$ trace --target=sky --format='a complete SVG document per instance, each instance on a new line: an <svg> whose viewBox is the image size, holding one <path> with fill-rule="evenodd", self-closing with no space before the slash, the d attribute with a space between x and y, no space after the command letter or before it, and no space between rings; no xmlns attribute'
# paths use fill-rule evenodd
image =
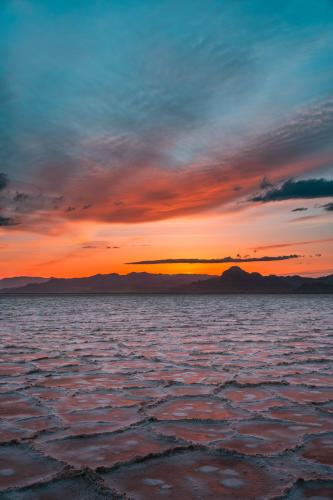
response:
<svg viewBox="0 0 333 500"><path fill-rule="evenodd" d="M197 273L219 274L235 262L247 271L315 276L333 273L333 0L181 0L2 0L0 10L0 277L24 275L73 277L112 272Z"/></svg>

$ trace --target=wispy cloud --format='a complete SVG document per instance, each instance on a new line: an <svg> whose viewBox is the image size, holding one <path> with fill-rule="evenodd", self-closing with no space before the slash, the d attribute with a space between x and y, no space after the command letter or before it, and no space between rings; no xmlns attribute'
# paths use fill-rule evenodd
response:
<svg viewBox="0 0 333 500"><path fill-rule="evenodd" d="M305 207L297 207L299 208L295 208L290 211L295 212L299 212L306 211L309 209Z"/></svg>
<svg viewBox="0 0 333 500"><path fill-rule="evenodd" d="M309 245L324 243L328 243L333 242L333 238L328 238L324 239L320 239L291 242L282 243L278 243L270 245L258 246L251 249L255 251L260 251L274 249L290 247L294 247L298 246Z"/></svg>
<svg viewBox="0 0 333 500"><path fill-rule="evenodd" d="M323 208L327 211L333 211L333 202L329 202L329 203L322 205L321 208Z"/></svg>
<svg viewBox="0 0 333 500"><path fill-rule="evenodd" d="M98 241L87 241L77 245L73 245L70 250L64 253L58 257L37 264L38 267L46 267L52 265L58 264L71 259L80 259L86 257L87 251L91 250L94 251L99 251L115 249L119 249L119 247L111 244L107 241L96 240Z"/></svg>
<svg viewBox="0 0 333 500"><path fill-rule="evenodd" d="M88 241L84 242L80 245L82 249L108 249L115 248L115 247L111 245L108 241L104 241L98 240L96 241Z"/></svg>
<svg viewBox="0 0 333 500"><path fill-rule="evenodd" d="M306 223L310 221L312 221L312 222L317 220L321 221L323 217L322 218L322 214L316 214L314 215L307 215L289 220L289 223L295 224L300 223Z"/></svg>
<svg viewBox="0 0 333 500"><path fill-rule="evenodd" d="M266 262L281 261L300 258L302 255L292 254L291 255L275 256L254 257L242 258L238 258L228 257L212 259L188 258L182 258L178 259L176 258L153 260L147 260L131 262L125 263L128 264L146 265L165 264L210 264L233 263L260 262Z"/></svg>

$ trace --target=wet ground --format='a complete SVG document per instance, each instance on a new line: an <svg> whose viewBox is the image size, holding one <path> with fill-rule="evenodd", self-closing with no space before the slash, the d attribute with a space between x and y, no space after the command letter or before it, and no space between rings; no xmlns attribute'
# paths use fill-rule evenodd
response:
<svg viewBox="0 0 333 500"><path fill-rule="evenodd" d="M328 296L215 296L78 296L18 297L0 298L0 499L34 500L126 498L141 499L268 499L273 498L325 500L333 497L333 299Z"/></svg>

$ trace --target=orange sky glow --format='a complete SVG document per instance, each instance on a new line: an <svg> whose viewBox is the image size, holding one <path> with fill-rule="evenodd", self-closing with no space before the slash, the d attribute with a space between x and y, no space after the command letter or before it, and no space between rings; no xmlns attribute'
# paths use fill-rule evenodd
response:
<svg viewBox="0 0 333 500"><path fill-rule="evenodd" d="M302 216L290 211L296 202L290 202L277 210L275 207L264 206L247 208L228 213L211 213L198 217L192 216L161 221L135 224L110 224L93 222L71 221L56 234L44 234L14 230L2 235L0 274L4 277L19 275L69 277L89 276L94 274L116 272L122 274L131 272L221 274L231 264L171 264L149 265L126 265L130 261L176 258L216 258L228 256L254 257L273 256L296 253L302 257L293 260L272 262L252 262L239 264L247 271L257 271L263 274L289 274L320 275L333 273L333 239L328 222L329 215L318 213L312 218L304 221L299 220ZM311 233L311 241L306 239Z"/></svg>

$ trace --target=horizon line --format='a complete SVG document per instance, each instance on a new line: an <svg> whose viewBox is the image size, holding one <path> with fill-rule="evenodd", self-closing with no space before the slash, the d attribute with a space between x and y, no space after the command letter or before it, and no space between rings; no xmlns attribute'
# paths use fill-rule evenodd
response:
<svg viewBox="0 0 333 500"><path fill-rule="evenodd" d="M238 266L231 266L224 270L221 274L217 273L213 274L207 273L196 273L184 272L168 273L140 271L132 271L124 274L115 272L103 273L98 273L86 275L68 277L60 276L46 276L24 275L16 275L6 276L0 277L0 281L9 279L26 278L33 278L49 280L54 279L63 279L67 280L74 279L80 279L89 278L100 275L103 276L107 276L112 274L120 276L128 276L132 274L144 274L142 273L153 275L170 275L168 276L177 275L186 275L201 276L205 275L213 277L217 277L233 267L240 267ZM333 274L333 268L328 269L321 271L314 272L296 273L298 272L283 274L284 273L274 274L270 273L266 274L256 271L246 271L241 268L241 269L250 274L256 272L264 276L277 276L281 277L296 276L305 276L317 278L329 276L329 275ZM317 274L320 272L322 274Z"/></svg>

